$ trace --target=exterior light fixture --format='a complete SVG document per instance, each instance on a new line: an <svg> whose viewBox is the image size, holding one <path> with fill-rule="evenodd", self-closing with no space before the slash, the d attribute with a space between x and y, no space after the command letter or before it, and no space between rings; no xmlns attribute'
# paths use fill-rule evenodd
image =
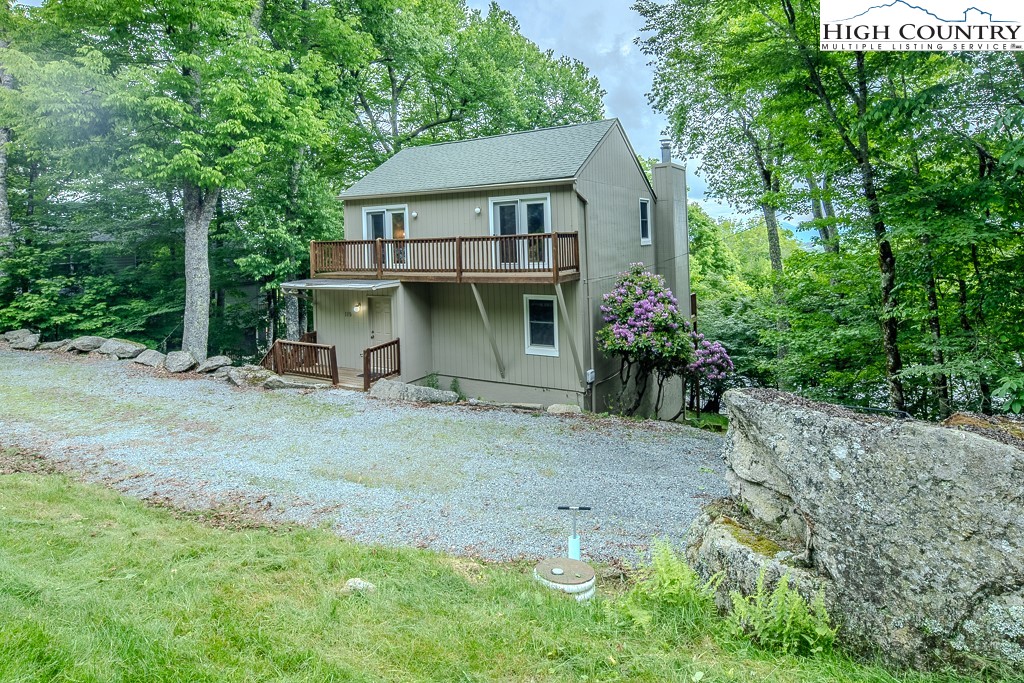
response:
<svg viewBox="0 0 1024 683"><path fill-rule="evenodd" d="M353 308L353 312L358 313L360 310L360 303L357 302L354 306Z"/></svg>
<svg viewBox="0 0 1024 683"><path fill-rule="evenodd" d="M480 207L476 207L475 210L475 214L479 215L481 212L481 211Z"/></svg>
<svg viewBox="0 0 1024 683"><path fill-rule="evenodd" d="M418 218L418 213L414 211L411 213L411 217L414 219Z"/></svg>

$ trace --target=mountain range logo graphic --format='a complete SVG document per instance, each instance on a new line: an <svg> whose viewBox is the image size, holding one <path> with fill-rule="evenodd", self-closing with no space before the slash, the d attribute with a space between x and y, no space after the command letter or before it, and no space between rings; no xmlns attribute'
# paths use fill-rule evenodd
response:
<svg viewBox="0 0 1024 683"><path fill-rule="evenodd" d="M915 15L922 19L952 24L961 23L1018 23L1008 19L995 18L994 12L972 5L955 14L940 10L942 14L934 10L906 0L894 0L889 3L874 5L859 13L839 20L845 22L849 22L872 19L891 19L894 12L900 15Z"/></svg>

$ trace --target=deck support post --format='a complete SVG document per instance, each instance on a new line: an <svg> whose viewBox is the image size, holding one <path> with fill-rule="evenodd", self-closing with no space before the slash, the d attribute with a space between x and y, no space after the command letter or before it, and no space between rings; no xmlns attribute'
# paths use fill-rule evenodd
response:
<svg viewBox="0 0 1024 683"><path fill-rule="evenodd" d="M505 380L505 367L501 358L498 346L484 305L481 296L475 283L470 283L472 291L479 309L482 319L499 371L501 378Z"/></svg>
<svg viewBox="0 0 1024 683"><path fill-rule="evenodd" d="M577 328L569 319L568 313L561 283L555 283L555 289L559 308L564 326L569 333L567 336L571 353L577 370L579 380L581 385L585 385L585 377L575 339L574 332Z"/></svg>

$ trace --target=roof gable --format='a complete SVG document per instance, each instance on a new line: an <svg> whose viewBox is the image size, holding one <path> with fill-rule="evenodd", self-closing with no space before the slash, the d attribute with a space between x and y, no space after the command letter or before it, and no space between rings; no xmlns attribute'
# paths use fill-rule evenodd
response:
<svg viewBox="0 0 1024 683"><path fill-rule="evenodd" d="M483 186L547 181L574 178L608 132L619 123L615 118L597 122L542 129L455 142L405 148L365 176L340 195L344 198L363 197L461 189Z"/></svg>

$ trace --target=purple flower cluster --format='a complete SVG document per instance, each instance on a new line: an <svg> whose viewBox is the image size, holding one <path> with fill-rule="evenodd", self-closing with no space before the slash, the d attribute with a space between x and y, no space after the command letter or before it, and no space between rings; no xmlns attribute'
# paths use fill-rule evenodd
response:
<svg viewBox="0 0 1024 683"><path fill-rule="evenodd" d="M604 295L601 310L606 326L598 335L603 349L607 352L631 355L671 355L686 350L678 338L681 330L684 334L688 329L688 323L679 311L677 300L667 288L663 278L646 271L642 264L632 264L629 271L621 276L612 291Z"/></svg>
<svg viewBox="0 0 1024 683"><path fill-rule="evenodd" d="M726 350L719 341L710 342L706 340L703 334L691 331L690 336L695 352L695 358L687 367L688 374L704 383L715 383L723 381L735 368Z"/></svg>

